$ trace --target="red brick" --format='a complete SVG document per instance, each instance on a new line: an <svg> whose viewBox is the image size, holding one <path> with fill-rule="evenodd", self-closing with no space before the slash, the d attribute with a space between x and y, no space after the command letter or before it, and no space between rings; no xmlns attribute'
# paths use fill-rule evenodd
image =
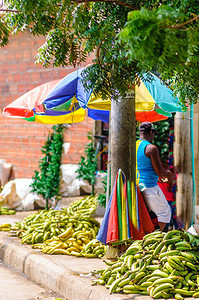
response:
<svg viewBox="0 0 199 300"><path fill-rule="evenodd" d="M53 80L51 79L51 75L50 71L46 71L44 72L40 72L40 78L42 81L46 81L47 82Z"/></svg>
<svg viewBox="0 0 199 300"><path fill-rule="evenodd" d="M23 52L19 51L15 53L15 57L16 61L18 61L19 64L22 60L22 56L23 58L22 53Z"/></svg>
<svg viewBox="0 0 199 300"><path fill-rule="evenodd" d="M5 82L7 79L7 74L2 72L0 74L0 82Z"/></svg>
<svg viewBox="0 0 199 300"><path fill-rule="evenodd" d="M20 41L19 43L20 39L17 39L15 35L10 41L10 44L13 50L15 51L17 51L15 50L20 48ZM8 46L9 46L8 44L7 48L8 50Z"/></svg>
<svg viewBox="0 0 199 300"><path fill-rule="evenodd" d="M1 73L3 73L8 74L10 70L9 69L9 65L7 64L3 64L1 67Z"/></svg>
<svg viewBox="0 0 199 300"><path fill-rule="evenodd" d="M28 49L24 49L26 50L23 50L23 60L28 60L32 58L32 51Z"/></svg>
<svg viewBox="0 0 199 300"><path fill-rule="evenodd" d="M9 72L13 73L11 72L17 72L18 70L18 64L12 64L11 63L10 68Z"/></svg>
<svg viewBox="0 0 199 300"><path fill-rule="evenodd" d="M27 86L27 84L20 84L22 83L18 84L18 92L24 94L22 93L26 93L28 91Z"/></svg>
<svg viewBox="0 0 199 300"><path fill-rule="evenodd" d="M10 73L6 74L6 78L7 82L9 82L13 83L13 74L9 72Z"/></svg>
<svg viewBox="0 0 199 300"><path fill-rule="evenodd" d="M46 134L44 130L36 130L36 135L38 138L42 138L46 139Z"/></svg>
<svg viewBox="0 0 199 300"><path fill-rule="evenodd" d="M35 59L30 59L26 62L27 72L33 73L31 72L42 71L39 67L38 69L35 63Z"/></svg>
<svg viewBox="0 0 199 300"><path fill-rule="evenodd" d="M10 62L13 61L14 61L14 52L10 53L12 52L7 51L6 56L6 60ZM5 62L5 58L4 56L4 60Z"/></svg>
<svg viewBox="0 0 199 300"><path fill-rule="evenodd" d="M40 72L31 72L30 75L32 81L34 82L35 81L39 82L40 78Z"/></svg>
<svg viewBox="0 0 199 300"><path fill-rule="evenodd" d="M16 82L21 82L22 78L22 77L21 73L15 73L13 76L13 80Z"/></svg>
<svg viewBox="0 0 199 300"><path fill-rule="evenodd" d="M16 94L18 92L18 88L17 84L13 83L14 84L10 85L10 93L12 94ZM13 77L13 79L15 75L14 73ZM17 98L17 97L16 96L16 98Z"/></svg>
<svg viewBox="0 0 199 300"><path fill-rule="evenodd" d="M25 158L21 160L20 165L21 167L25 168L29 168L29 160Z"/></svg>
<svg viewBox="0 0 199 300"><path fill-rule="evenodd" d="M28 68L26 64L20 63L18 67L18 71L21 72L29 71L28 70Z"/></svg>

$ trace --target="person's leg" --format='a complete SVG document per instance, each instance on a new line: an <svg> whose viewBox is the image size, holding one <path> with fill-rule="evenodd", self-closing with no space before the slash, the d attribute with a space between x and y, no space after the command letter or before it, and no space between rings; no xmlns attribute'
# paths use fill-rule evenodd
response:
<svg viewBox="0 0 199 300"><path fill-rule="evenodd" d="M147 206L150 210L154 211L157 216L158 222L159 225L161 230L163 230L166 224L170 222L171 216L171 210L169 205L164 195L158 185L154 187L145 189L143 192L142 190L142 194Z"/></svg>
<svg viewBox="0 0 199 300"><path fill-rule="evenodd" d="M151 219L155 230L159 230L160 229L157 218L156 214L151 210L148 209L147 204L146 206L148 210L149 214L149 215Z"/></svg>
<svg viewBox="0 0 199 300"><path fill-rule="evenodd" d="M166 232L172 228L173 227L172 212L172 201L168 201L167 199L167 201L170 207L171 211L171 218L170 222L169 222L165 225L164 230Z"/></svg>
<svg viewBox="0 0 199 300"><path fill-rule="evenodd" d="M163 230L165 227L167 223L159 222L158 223L161 231L163 231Z"/></svg>

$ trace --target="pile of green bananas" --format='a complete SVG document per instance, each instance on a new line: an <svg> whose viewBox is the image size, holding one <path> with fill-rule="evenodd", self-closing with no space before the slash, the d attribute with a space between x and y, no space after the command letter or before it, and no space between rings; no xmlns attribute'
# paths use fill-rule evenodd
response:
<svg viewBox="0 0 199 300"><path fill-rule="evenodd" d="M63 254L79 256L86 256L86 252L84 251L84 247L92 241L96 236L99 229L99 222L91 217L81 217L78 219L70 219L70 226L66 226L66 230L65 230L60 234L49 239L42 243L33 245L33 248L40 248L43 253L52 254ZM97 255L89 257L98 257ZM74 225L71 225L71 221L72 223ZM103 252L98 253L98 255ZM105 249L105 246L102 247Z"/></svg>
<svg viewBox="0 0 199 300"><path fill-rule="evenodd" d="M92 213L96 210L98 204L97 197L87 196L72 203L68 208L64 208L60 211L50 209L49 211L44 210L28 215L22 222L18 222L10 229L17 231L17 236L21 238L21 244L25 243L34 245L34 248L39 248L43 252L49 254L66 254L80 256L86 256L88 254L85 250L81 255L80 253L89 242L96 238L100 224L98 221L91 217ZM91 256L91 250L90 252L90 257L100 257L103 251L99 251ZM104 251L105 253L106 248L107 247L103 246Z"/></svg>
<svg viewBox="0 0 199 300"><path fill-rule="evenodd" d="M82 256L92 258L92 257L95 258L95 257L102 258L105 254L107 251L107 246L95 239L92 239L88 244L84 246L84 248L81 252Z"/></svg>
<svg viewBox="0 0 199 300"><path fill-rule="evenodd" d="M72 203L71 204L70 206L62 209L62 212L72 217L80 216L78 215L81 214L81 217L87 217L92 215L96 209L99 203L98 202L98 197L96 196L86 196L85 198L79 199Z"/></svg>
<svg viewBox="0 0 199 300"><path fill-rule="evenodd" d="M0 215L11 215L16 214L16 211L14 210L12 210L4 206L0 205Z"/></svg>
<svg viewBox="0 0 199 300"><path fill-rule="evenodd" d="M60 211L57 211L51 209L47 211L43 210L36 213L33 213L24 218L25 219L21 222L16 223L12 228L12 230L20 230L16 233L21 239L21 243L23 244L25 243L30 244L41 243L54 236L56 236L65 231L69 218L68 216Z"/></svg>
<svg viewBox="0 0 199 300"><path fill-rule="evenodd" d="M0 231L10 231L11 225L12 224L6 223L4 224L0 224Z"/></svg>
<svg viewBox="0 0 199 300"><path fill-rule="evenodd" d="M82 232L78 234L75 234L74 230L70 227L63 233L58 236L54 236L53 238L48 240L42 244L36 244L31 247L41 249L42 252L48 254L61 254L72 255L80 257L95 258L100 258L106 253L107 249L107 247L95 239L90 240L92 236L93 235L90 235L88 231L86 232Z"/></svg>
<svg viewBox="0 0 199 300"><path fill-rule="evenodd" d="M143 240L135 241L131 244L125 253L115 262L105 261L108 266L108 268L104 270L94 271L92 274L99 278L94 281L94 284L98 284L105 285L106 288L109 288L110 293L142 294L149 295L155 299L162 298L175 298L181 300L185 297L199 297L199 250L198 252L199 241L197 238L186 232L178 230L173 230L166 233L156 231L145 236Z"/></svg>

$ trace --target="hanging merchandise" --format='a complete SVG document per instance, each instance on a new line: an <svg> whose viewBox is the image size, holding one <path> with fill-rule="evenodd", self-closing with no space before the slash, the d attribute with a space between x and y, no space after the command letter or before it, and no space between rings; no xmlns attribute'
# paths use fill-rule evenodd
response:
<svg viewBox="0 0 199 300"><path fill-rule="evenodd" d="M98 240L105 244L112 245L123 243L130 239L135 240L142 239L145 234L154 231L154 227L143 199L140 190L135 186L133 182L127 181L123 172L119 170L116 176L115 182L110 199L109 200L105 214L97 236Z"/></svg>

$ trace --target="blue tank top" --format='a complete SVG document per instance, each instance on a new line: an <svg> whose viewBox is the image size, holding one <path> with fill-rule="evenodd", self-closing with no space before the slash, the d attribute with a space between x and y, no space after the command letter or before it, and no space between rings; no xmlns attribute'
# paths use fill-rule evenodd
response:
<svg viewBox="0 0 199 300"><path fill-rule="evenodd" d="M151 159L145 156L145 149L148 144L150 144L148 141L144 140L143 139L138 147L137 154L137 167L139 179L139 187L142 192L145 188L149 188L157 185L158 180L158 176L155 171L152 165ZM141 140L137 141L140 142L140 141Z"/></svg>

